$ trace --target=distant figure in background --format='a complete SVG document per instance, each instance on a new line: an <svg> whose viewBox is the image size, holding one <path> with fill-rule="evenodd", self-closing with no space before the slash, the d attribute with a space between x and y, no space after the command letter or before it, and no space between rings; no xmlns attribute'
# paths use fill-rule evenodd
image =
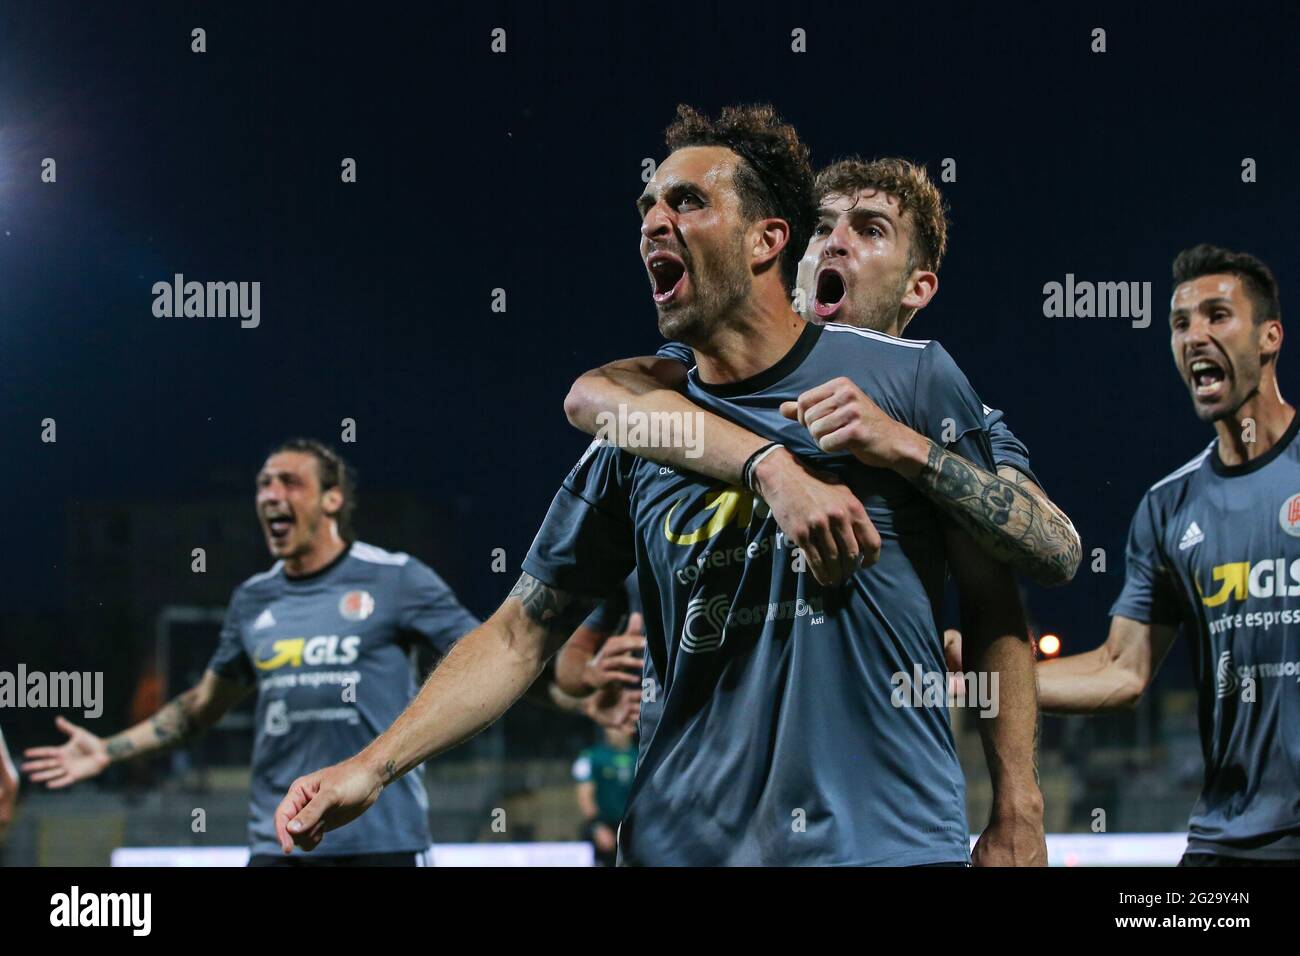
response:
<svg viewBox="0 0 1300 956"><path fill-rule="evenodd" d="M19 786L19 775L10 757L2 731L0 731L0 846L2 846L14 816Z"/></svg>
<svg viewBox="0 0 1300 956"><path fill-rule="evenodd" d="M631 734L613 729L605 729L605 741L583 750L572 768L577 785L577 801L585 820L584 835L594 845L597 864L601 866L615 866L617 851L617 830L627 803L635 767L637 751Z"/></svg>
<svg viewBox="0 0 1300 956"><path fill-rule="evenodd" d="M356 541L350 525L355 499L349 467L333 450L316 441L297 439L281 445L267 459L256 477L255 508L275 565L243 582L232 595L218 646L199 683L123 733L104 739L59 717L55 725L70 738L63 745L28 749L23 769L35 781L57 789L96 776L110 764L182 745L217 723L226 712L250 692L257 691L249 829L250 865L421 865L430 846L427 798L421 777L413 775L386 792L373 815L332 842L324 853L304 862L302 855L284 856L276 840L273 815L281 794L298 775L327 759L348 756L388 726L416 692L411 650L421 639L443 654L478 623L435 572L415 558Z"/></svg>

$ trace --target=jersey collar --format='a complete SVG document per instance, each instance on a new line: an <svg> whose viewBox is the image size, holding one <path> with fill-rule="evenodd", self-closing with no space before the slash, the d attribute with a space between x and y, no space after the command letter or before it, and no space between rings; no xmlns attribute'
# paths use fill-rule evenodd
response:
<svg viewBox="0 0 1300 956"><path fill-rule="evenodd" d="M294 585L315 580L322 577L330 572L344 561L351 552L352 546L350 542L331 562L314 572L305 575L295 576L290 576L282 569L282 575L286 582Z"/></svg>
<svg viewBox="0 0 1300 956"><path fill-rule="evenodd" d="M746 379L730 383L709 385L699 381L698 366L691 369L690 376L695 385L706 393L725 398L759 392L772 386L792 373L802 364L817 342L822 332L822 326L812 322L806 322L805 328L790 350L774 365Z"/></svg>
<svg viewBox="0 0 1300 956"><path fill-rule="evenodd" d="M1209 456L1211 467L1215 474L1225 477L1234 477L1248 474L1263 468L1285 451L1300 429L1300 411L1296 411L1287 429L1275 444L1264 454L1255 459L1244 462L1240 465L1230 466L1223 463L1219 454L1218 441L1216 440L1213 453Z"/></svg>

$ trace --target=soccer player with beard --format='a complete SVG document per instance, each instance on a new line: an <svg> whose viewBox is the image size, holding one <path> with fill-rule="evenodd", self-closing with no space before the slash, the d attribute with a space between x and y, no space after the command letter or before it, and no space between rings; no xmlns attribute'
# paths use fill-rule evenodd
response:
<svg viewBox="0 0 1300 956"><path fill-rule="evenodd" d="M1113 608L1108 639L1096 650L1040 663L1037 668L1042 708L1061 713L1091 713L1137 705L1181 628L1190 642L1205 769L1202 791L1190 817L1188 845L1181 866L1300 865L1300 612L1287 600L1300 594L1300 420L1280 394L1276 371L1283 335L1277 284L1270 270L1255 257L1202 244L1177 255L1170 318L1172 359L1190 394L1195 415L1213 426L1217 438L1202 453L1149 488L1138 507L1128 536L1126 582Z"/></svg>
<svg viewBox="0 0 1300 956"><path fill-rule="evenodd" d="M938 271L947 247L947 218L942 196L922 167L894 157L865 162L854 157L834 163L817 174L818 220L800 264L796 302L810 321L842 323L896 338L938 292ZM1007 427L1001 411L985 407L985 425L997 472L993 474L939 448L928 448L919 436L884 420L878 408L855 393L867 428L895 431L933 459L922 472L919 486L988 552L1044 586L1060 585L1071 579L1080 561L1080 541L1071 521L1047 498L1031 469L1026 448ZM623 436L600 428L605 415L687 415L702 411L683 395L688 369L696 363L690 347L672 341L651 357L620 360L583 374L573 385L564 407L574 426L667 466L689 469L730 484L741 484L745 463L766 441L731 422L705 411L701 455L688 459L682 446L632 447ZM834 551L810 535L799 518L805 507L781 505L780 494L803 472L800 464L782 448L765 457L753 471L753 483L769 501L781 526L807 554L814 569L835 564ZM805 406L819 405L822 416L842 407L848 415L848 398L824 387L806 396ZM663 286L669 274L661 270L655 278ZM564 654L577 655L581 649L574 644Z"/></svg>
<svg viewBox="0 0 1300 956"><path fill-rule="evenodd" d="M897 337L938 292L938 271L947 249L948 222L943 197L923 167L897 157L867 161L848 157L817 174L818 220L800 264L795 299L805 317L816 322L839 322ZM740 484L746 460L767 442L755 434L693 405L682 392L694 357L690 347L672 341L652 357L619 360L585 374L574 383L564 406L573 425L661 464L694 471L731 484ZM1002 411L985 406L985 425L997 473L991 474L954 455L941 456L922 476L922 487L990 553L1044 586L1060 585L1071 579L1080 561L1080 541L1071 521L1047 498L1031 468L1027 449L1006 425ZM787 499L809 487L810 477L798 460L779 448L761 461L751 474L784 530L807 555L814 574L822 581L837 563L832 541L809 533L812 501ZM617 417L620 411L641 416L703 414L702 455L689 459L681 446L633 447L622 434L601 430L602 415ZM560 674L583 673L605 650L585 632L561 650ZM947 665L954 672L962 671L960 632L950 629L945 634ZM560 684L571 693L582 694L580 686ZM879 414L864 402L870 416Z"/></svg>
<svg viewBox="0 0 1300 956"><path fill-rule="evenodd" d="M809 324L789 309L790 288L815 215L807 149L769 107L727 108L716 122L684 107L667 135L670 151L639 199L642 258L655 283L661 333L691 344L699 361L686 386L692 399L776 442L852 489L886 540L878 562L831 588L802 572L770 509L751 492L649 461L596 441L566 478L523 564L524 573L498 612L456 646L396 723L354 758L294 781L276 815L283 848L312 847L361 815L415 766L486 728L515 701L595 602L613 593L635 568L646 628L645 694L637 769L619 835L619 861L634 864L963 864L970 858L962 779L942 694L942 647L932 615L949 563L961 590L974 666L1000 676L999 709L979 721L994 781L994 813L974 852L983 862L1044 863L1042 805L1032 765L1036 719L1032 660L1013 576L943 518L912 481L881 465L900 449L839 419L804 413L819 435L784 415L782 406L838 374L910 427L991 468L980 401L942 348ZM940 679L922 698L903 690L915 670ZM848 565L858 563L860 536L836 544Z"/></svg>
<svg viewBox="0 0 1300 956"><path fill-rule="evenodd" d="M317 857L283 856L275 835L273 813L285 786L328 754L349 755L389 725L414 694L413 644L424 640L440 654L479 623L435 572L409 554L391 553L355 540L350 527L355 498L347 465L334 451L313 440L290 440L267 458L256 479L256 511L275 565L241 584L233 593L217 649L198 683L161 708L153 717L105 740L59 717L56 723L69 739L61 746L28 748L22 770L34 780L58 789L95 776L114 763L181 745L212 726L247 693L257 691L249 825L250 865L421 865L431 844L423 782L414 775L388 791L372 816Z"/></svg>

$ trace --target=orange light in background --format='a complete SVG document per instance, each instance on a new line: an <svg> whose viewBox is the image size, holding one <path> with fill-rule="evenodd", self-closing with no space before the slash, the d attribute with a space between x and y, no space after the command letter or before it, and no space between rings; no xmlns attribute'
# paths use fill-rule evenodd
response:
<svg viewBox="0 0 1300 956"><path fill-rule="evenodd" d="M1040 653L1045 657L1052 657L1058 655L1061 649L1061 640L1054 634L1048 633L1042 635L1039 640L1038 645Z"/></svg>

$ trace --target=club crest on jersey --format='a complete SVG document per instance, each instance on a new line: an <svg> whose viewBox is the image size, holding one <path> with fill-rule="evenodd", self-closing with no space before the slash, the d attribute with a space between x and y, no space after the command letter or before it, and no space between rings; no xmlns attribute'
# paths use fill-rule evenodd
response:
<svg viewBox="0 0 1300 956"><path fill-rule="evenodd" d="M1295 494L1283 502L1279 514L1279 522L1283 531L1290 536L1300 537L1300 494Z"/></svg>
<svg viewBox="0 0 1300 956"><path fill-rule="evenodd" d="M361 621L366 619L374 612L375 604L373 597L369 592L362 590L353 590L343 595L339 604L339 613L346 619L350 621Z"/></svg>

